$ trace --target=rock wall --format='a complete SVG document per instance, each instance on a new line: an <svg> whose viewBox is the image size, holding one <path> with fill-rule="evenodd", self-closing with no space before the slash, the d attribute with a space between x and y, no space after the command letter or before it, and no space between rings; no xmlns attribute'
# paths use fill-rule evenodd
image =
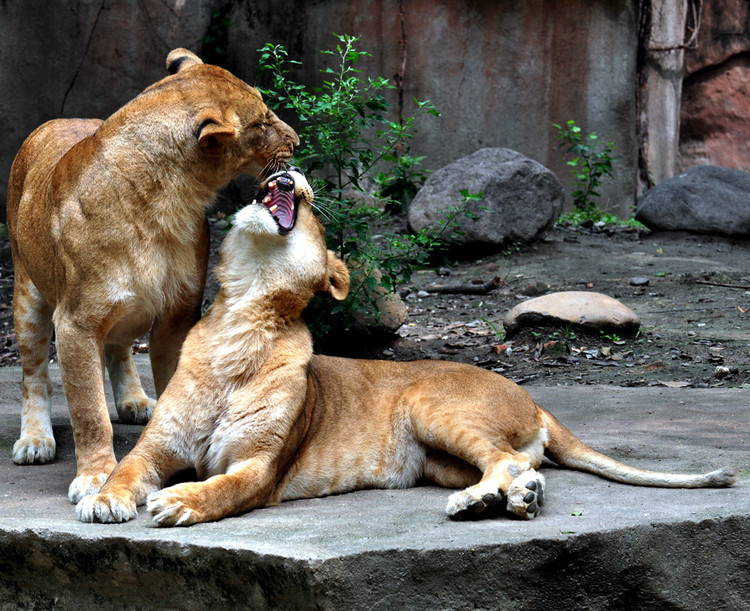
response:
<svg viewBox="0 0 750 611"><path fill-rule="evenodd" d="M718 2L703 2L696 41L685 50L685 73L681 108L680 143L681 165L683 169L702 164L718 165L750 172L750 59L750 4L745 0L722 0Z"/></svg>
<svg viewBox="0 0 750 611"><path fill-rule="evenodd" d="M282 44L304 64L296 76L309 83L318 82L326 58L316 51L334 47L333 31L361 36L360 48L373 52L362 64L363 75L402 76L406 114L414 97L431 100L443 114L442 119L426 118L411 147L414 153L427 156L424 166L435 169L484 147L512 148L552 169L570 191L571 179L552 124L574 119L584 129L616 143L615 179L602 190L602 204L616 213L628 216L635 197L635 57L637 46L637 3L631 0L552 0L509 1L449 0L437 3L424 0L322 0L312 3L289 0L75 0L5 0L0 5L0 128L5 136L0 144L0 201L4 201L10 164L23 139L41 122L56 117L105 117L164 73L164 58L171 47L184 46L225 60L227 68L251 83L255 80L259 48L268 41ZM202 42L209 31L219 39L204 49ZM391 100L398 108L398 91ZM224 16L232 23L222 25Z"/></svg>

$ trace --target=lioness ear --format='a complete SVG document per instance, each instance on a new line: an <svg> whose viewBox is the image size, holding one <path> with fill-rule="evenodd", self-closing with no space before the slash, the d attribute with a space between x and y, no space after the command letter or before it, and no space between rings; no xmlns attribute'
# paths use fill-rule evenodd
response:
<svg viewBox="0 0 750 611"><path fill-rule="evenodd" d="M236 138L237 132L234 126L221 119L213 118L205 118L199 125L197 134L198 142L201 148L208 152L215 152L219 150Z"/></svg>
<svg viewBox="0 0 750 611"><path fill-rule="evenodd" d="M329 284L327 291L333 298L340 301L345 299L349 292L350 276L348 269L342 260L337 257L330 249L327 254L328 261L327 265L329 280Z"/></svg>
<svg viewBox="0 0 750 611"><path fill-rule="evenodd" d="M187 49L182 48L178 48L171 51L168 55L166 61L166 67L169 74L175 74L181 70L190 66L203 63L199 57Z"/></svg>

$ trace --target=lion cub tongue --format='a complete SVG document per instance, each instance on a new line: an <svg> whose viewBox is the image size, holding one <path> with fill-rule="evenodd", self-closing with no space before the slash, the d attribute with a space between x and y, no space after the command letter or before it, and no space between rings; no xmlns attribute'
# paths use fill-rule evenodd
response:
<svg viewBox="0 0 750 611"><path fill-rule="evenodd" d="M288 231L294 226L294 191L280 188L276 182L272 181L268 186L269 190L268 194L263 198L263 204L267 207L282 229Z"/></svg>

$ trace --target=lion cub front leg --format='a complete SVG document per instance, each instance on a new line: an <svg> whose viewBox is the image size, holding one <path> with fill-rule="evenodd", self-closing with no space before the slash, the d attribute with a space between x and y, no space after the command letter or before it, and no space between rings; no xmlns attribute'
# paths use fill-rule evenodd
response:
<svg viewBox="0 0 750 611"><path fill-rule="evenodd" d="M215 521L224 517L264 505L272 492L274 485L272 466L274 462L266 457L258 456L244 462L231 469L229 473L216 475L202 482L189 482L180 484L149 494L147 501L147 508L155 522L161 526L186 526L201 522Z"/></svg>
<svg viewBox="0 0 750 611"><path fill-rule="evenodd" d="M148 453L142 454L134 450L120 462L100 492L83 497L77 504L76 513L79 520L83 522L118 523L137 518L137 506L144 503L148 493L159 488L165 479L164 470L169 461L155 461Z"/></svg>

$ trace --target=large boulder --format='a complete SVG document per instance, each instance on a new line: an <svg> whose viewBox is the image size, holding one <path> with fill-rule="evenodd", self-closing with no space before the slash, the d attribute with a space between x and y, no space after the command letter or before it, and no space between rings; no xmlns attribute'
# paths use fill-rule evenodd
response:
<svg viewBox="0 0 750 611"><path fill-rule="evenodd" d="M735 237L750 237L750 173L728 168L706 165L693 167L685 172L656 186L645 193L639 200L636 211L636 219L652 229L661 230L679 230L705 234L717 234Z"/></svg>
<svg viewBox="0 0 750 611"><path fill-rule="evenodd" d="M456 219L460 233L452 241L461 244L493 249L513 241L527 241L543 234L551 228L562 211L564 192L562 185L551 171L537 162L513 150L500 148L485 148L445 166L432 174L410 204L408 215L410 227L414 230L438 226L448 211L462 201L461 191L465 189L472 193L483 193L481 201L471 203L469 209L479 218L471 219L459 214Z"/></svg>

